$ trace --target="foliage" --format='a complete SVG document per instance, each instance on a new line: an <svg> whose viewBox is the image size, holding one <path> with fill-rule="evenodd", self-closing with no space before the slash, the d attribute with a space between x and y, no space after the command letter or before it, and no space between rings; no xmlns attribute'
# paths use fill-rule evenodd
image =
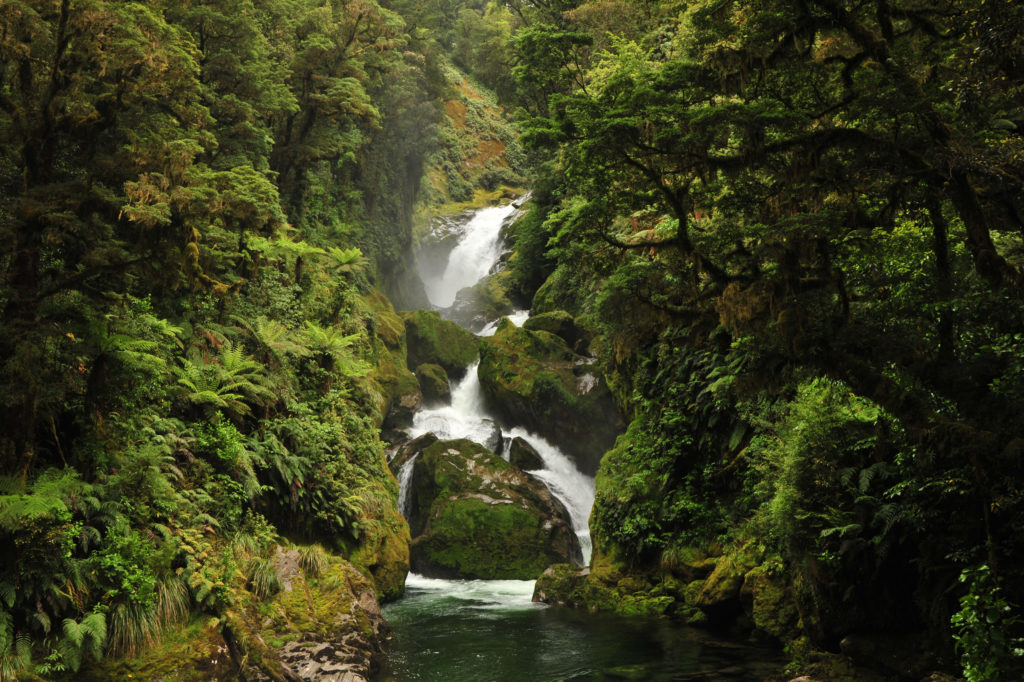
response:
<svg viewBox="0 0 1024 682"><path fill-rule="evenodd" d="M968 591L960 599L960 609L952 616L951 621L965 677L969 682L1008 680L1019 676L1024 667L1024 638L1020 637L1021 618L1005 599L988 566L983 564L975 568L964 570L960 576L960 582L966 585Z"/></svg>

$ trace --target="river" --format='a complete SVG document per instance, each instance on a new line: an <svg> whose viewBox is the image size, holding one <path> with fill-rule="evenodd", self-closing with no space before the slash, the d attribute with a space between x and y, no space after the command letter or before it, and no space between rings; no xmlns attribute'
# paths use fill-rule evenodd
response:
<svg viewBox="0 0 1024 682"><path fill-rule="evenodd" d="M566 680L763 680L779 669L777 653L710 636L706 632L657 619L629 618L532 603L534 581L441 580L409 574L404 598L386 606L384 613L393 630L379 682L552 682ZM502 225L516 214L512 204L481 209L464 220L446 223L447 230L458 230L447 264L420 269L431 303L442 310L454 304L458 290L474 284L500 266ZM594 482L554 445L522 428L514 427L502 431L503 438L523 437L539 452L545 468L529 472L544 482L568 510L587 563L592 549L587 523L594 498ZM484 406L475 364L452 389L452 404L421 409L414 417L410 437L432 432L442 439L467 438L482 443L493 431L493 419ZM413 466L410 460L399 473L401 511L407 499ZM516 311L508 317L519 326L528 318L528 311ZM495 320L476 333L483 335L494 334Z"/></svg>

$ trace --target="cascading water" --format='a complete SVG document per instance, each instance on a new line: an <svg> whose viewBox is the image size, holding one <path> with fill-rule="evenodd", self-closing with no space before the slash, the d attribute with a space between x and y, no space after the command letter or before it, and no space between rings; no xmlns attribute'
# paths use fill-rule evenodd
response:
<svg viewBox="0 0 1024 682"><path fill-rule="evenodd" d="M473 285L494 270L502 254L501 229L503 224L517 209L511 204L481 209L461 227L458 243L451 252L440 277L432 277L421 271L428 296L434 304L444 308L453 304L458 290ZM443 440L466 438L492 448L497 428L493 417L486 412L477 372L478 362L467 368L466 376L453 386L450 405L422 409L415 415L409 435L415 438L430 431ZM545 483L551 491L567 508L575 531L580 539L585 562L589 562L591 544L587 522L594 497L593 480L580 472L571 461L552 444L517 427L509 435L522 437L538 451L545 465L544 469L529 472ZM412 469L407 462L399 473L400 501L407 501ZM529 317L529 310L517 310L507 317L519 326ZM486 325L478 334L484 336L493 335L500 319ZM407 467L409 475L404 477Z"/></svg>
<svg viewBox="0 0 1024 682"><path fill-rule="evenodd" d="M424 285L429 300L438 307L445 308L453 304L459 290L473 285L489 273L502 254L501 228L505 220L515 212L516 208L512 203L502 206L490 207L479 210L462 228L459 242L450 255L447 264L440 278L424 277Z"/></svg>
<svg viewBox="0 0 1024 682"><path fill-rule="evenodd" d="M500 680L528 680L542 682L569 680L641 679L653 681L686 679L727 680L763 680L779 667L769 652L754 650L739 642L720 643L693 629L668 625L664 622L546 607L531 601L535 581L485 580L444 580L409 574L406 584L406 596L384 609L395 636L377 680L381 682ZM523 437L538 453L545 467L528 473L543 481L567 509L588 564L592 550L587 521L594 499L594 480L582 473L556 446L518 426L502 435L485 407L475 363L452 388L451 405L421 409L414 417L411 437L433 432L441 439L469 438L497 451L501 438ZM429 297L437 306L451 306L459 289L470 286L492 271L501 256L500 228L513 206L480 210L462 229L459 242L444 268L435 267L436 277L423 277ZM399 471L399 509L407 516L414 463L410 458ZM517 311L508 317L519 326L529 317L528 311ZM499 321L490 321L478 334L494 335Z"/></svg>
<svg viewBox="0 0 1024 682"><path fill-rule="evenodd" d="M419 455L418 453L407 460L401 468L397 477L399 488L398 508L401 514L408 518L410 514L409 503L411 483L415 462Z"/></svg>

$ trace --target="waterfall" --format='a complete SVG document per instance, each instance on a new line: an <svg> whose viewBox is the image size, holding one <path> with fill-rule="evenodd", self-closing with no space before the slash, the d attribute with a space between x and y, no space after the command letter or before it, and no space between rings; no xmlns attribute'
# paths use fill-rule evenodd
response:
<svg viewBox="0 0 1024 682"><path fill-rule="evenodd" d="M506 205L481 209L463 226L458 243L450 254L446 268L440 278L423 278L428 299L436 306L443 308L452 306L459 290L473 285L489 273L500 257L502 252L501 229L504 222L517 208L511 203Z"/></svg>
<svg viewBox="0 0 1024 682"><path fill-rule="evenodd" d="M477 371L478 362L468 367L465 377L452 387L451 405L420 409L414 416L413 425L407 432L414 438L431 431L442 440L468 438L496 451L502 436L523 438L539 453L545 468L528 472L542 481L569 512L573 529L579 537L585 563L589 563L592 549L588 520L594 497L594 480L578 470L573 462L554 445L520 427L514 427L506 435L500 432L493 417L486 410ZM438 278L424 277L424 284L430 300L437 306L451 306L459 289L472 285L491 272L498 262L502 252L500 233L503 221L517 209L510 205L481 209L463 226L458 243L452 251L442 275ZM413 467L411 458L399 472L399 508L406 516ZM509 318L519 326L529 317L529 310L516 310ZM479 334L483 336L494 335L498 324L497 320L488 324Z"/></svg>
<svg viewBox="0 0 1024 682"><path fill-rule="evenodd" d="M415 461L419 456L419 452L404 462L397 477L399 486L398 508L400 512L404 517L409 518L411 510L410 507L410 490L412 477Z"/></svg>

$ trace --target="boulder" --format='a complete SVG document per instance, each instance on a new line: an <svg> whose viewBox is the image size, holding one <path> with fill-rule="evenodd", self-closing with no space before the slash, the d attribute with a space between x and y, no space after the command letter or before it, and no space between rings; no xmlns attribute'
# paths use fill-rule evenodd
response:
<svg viewBox="0 0 1024 682"><path fill-rule="evenodd" d="M405 324L408 353L408 366L415 367L424 364L435 364L441 366L450 378L460 378L465 374L466 368L478 357L478 342L474 335L450 321L442 320L438 312L426 310L402 312L402 318Z"/></svg>
<svg viewBox="0 0 1024 682"><path fill-rule="evenodd" d="M430 363L425 363L416 367L415 374L419 381L424 400L428 402L450 402L451 396L451 390L449 380L444 368L439 365Z"/></svg>
<svg viewBox="0 0 1024 682"><path fill-rule="evenodd" d="M728 623L742 612L740 593L747 573L753 568L740 557L725 555L718 559L712 572L704 581L692 604L704 612L710 622L717 624Z"/></svg>
<svg viewBox="0 0 1024 682"><path fill-rule="evenodd" d="M578 353L586 353L589 348L591 337L590 333L584 328L576 323L571 314L563 310L558 310L531 316L521 327L531 331L546 331L562 338L571 349Z"/></svg>
<svg viewBox="0 0 1024 682"><path fill-rule="evenodd" d="M543 460L539 453L524 439L520 437L514 437L509 444L509 462L514 466L525 471L543 469L545 468Z"/></svg>
<svg viewBox="0 0 1024 682"><path fill-rule="evenodd" d="M503 439L501 429L496 421L489 419L483 419L481 422L482 427L488 429L487 435L482 438L480 444L495 454L500 454L503 446Z"/></svg>
<svg viewBox="0 0 1024 682"><path fill-rule="evenodd" d="M800 636L799 617L794 596L791 589L780 572L772 570L770 566L760 565L748 572L744 577L740 592L740 597L756 628L782 642L786 642Z"/></svg>
<svg viewBox="0 0 1024 682"><path fill-rule="evenodd" d="M402 387L401 392L396 394L391 401L386 415L381 427L386 430L407 428L412 425L414 415L423 404L424 398L417 381L414 385L406 385ZM416 376L410 374L414 382Z"/></svg>
<svg viewBox="0 0 1024 682"><path fill-rule="evenodd" d="M513 282L511 271L503 270L485 277L473 286L464 288L457 293L454 303L446 313L447 317L466 328L478 331L491 322L511 313L516 308L509 295Z"/></svg>
<svg viewBox="0 0 1024 682"><path fill-rule="evenodd" d="M413 515L411 561L413 571L432 577L482 579L533 579L552 563L581 562L582 553L567 510L542 483L525 474L479 444L462 439L435 442L423 450L414 465L410 504Z"/></svg>
<svg viewBox="0 0 1024 682"><path fill-rule="evenodd" d="M606 382L591 365L592 361L573 352L560 337L545 331L531 331L517 327L506 319L499 324L494 336L481 339L481 360L478 371L483 393L491 410L502 420L511 424L520 424L553 442L574 458L580 469L594 475L603 454L612 446L623 425Z"/></svg>

